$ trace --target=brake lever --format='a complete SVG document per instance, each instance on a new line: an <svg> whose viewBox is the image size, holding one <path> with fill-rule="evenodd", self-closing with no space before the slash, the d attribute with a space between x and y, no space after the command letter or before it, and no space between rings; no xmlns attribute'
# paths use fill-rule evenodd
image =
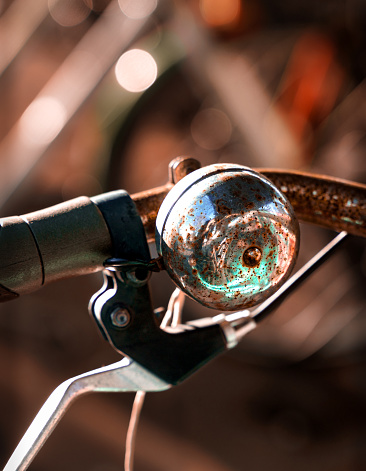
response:
<svg viewBox="0 0 366 471"><path fill-rule="evenodd" d="M72 378L61 384L50 396L30 426L5 467L3 471L25 471L70 405L78 397L89 392L150 391L162 391L180 382L212 358L228 348L227 332L232 330L228 323L224 329L219 325L224 319L217 321L208 320L188 325L179 325L172 330L168 328L162 329L154 313L147 283L149 277L141 263L154 270L141 221L132 201L126 196L125 205L130 204L128 214L129 224L127 232L119 232L121 223L119 209L108 213L107 221L110 228L115 230L114 239L120 234L120 242L115 251L113 260L122 261L120 272L116 267L104 271L104 284L100 291L95 294L90 303L90 310L104 335L113 347L127 357L116 363ZM103 210L103 201L99 204Z"/></svg>
<svg viewBox="0 0 366 471"><path fill-rule="evenodd" d="M162 329L152 307L147 279L143 280L134 279L134 272L122 272L105 270L104 274L105 280L103 287L92 299L90 305L90 310L104 336L116 351L131 358L167 383L174 385L178 384L214 357L228 349L228 342L226 333L219 324L210 319L204 323L181 324L173 328Z"/></svg>
<svg viewBox="0 0 366 471"><path fill-rule="evenodd" d="M5 467L3 471L22 471L26 470L38 452L57 425L73 401L80 396L92 392L111 392L162 391L170 388L170 385L125 356L123 359L113 364L71 378L59 385L51 394L38 413L21 440Z"/></svg>
<svg viewBox="0 0 366 471"><path fill-rule="evenodd" d="M41 409L19 444L3 471L25 471L29 465L70 405L80 395L90 392L159 391L169 389L172 385L161 379L138 364L125 357L120 361L113 364L70 379L61 384L51 395ZM226 348L231 349L265 317L283 298L291 290L292 286L302 282L312 273L314 269L328 259L329 255L337 248L348 235L344 232L340 234L291 278L284 284L282 288L258 308L251 312L246 310L228 314L220 314L212 318L204 318L173 328L165 327L164 332L173 336L179 332L186 331L204 329L213 325L219 326L225 338ZM103 288L92 298L91 305L92 311L104 295L111 300L116 295L117 279L114 275L106 272Z"/></svg>
<svg viewBox="0 0 366 471"><path fill-rule="evenodd" d="M132 340L123 350L132 348L133 357L139 357L144 364L148 365L149 369L126 357L116 363L77 376L67 380L58 386L46 401L22 438L3 471L25 471L55 428L73 401L80 396L92 392L133 392L142 391L149 392L166 390L181 381L215 356L227 349L232 348L237 344L238 337L235 331L235 320L231 314L229 323L224 313L213 318L200 319L186 324L179 324L175 327L156 328L150 311L147 316L141 316L143 324L147 318L151 320L137 343L134 330L141 328L138 322L130 333ZM104 313L113 326L113 312L122 307L116 307L116 300L121 294L120 290L129 290L131 294L135 290L123 282L116 274L106 273L104 286L91 301L92 309L107 307ZM248 311L243 311L235 317L247 326L247 332L256 326ZM122 341L127 337L113 334L111 339L108 327L105 333L111 344ZM158 350L152 349L150 356L147 351L152 346L157 347L158 342L162 342ZM147 286L139 286L136 295L141 295L141 290ZM144 305L142 296L140 308ZM111 305L114 308L110 316ZM172 348L171 357L168 349Z"/></svg>

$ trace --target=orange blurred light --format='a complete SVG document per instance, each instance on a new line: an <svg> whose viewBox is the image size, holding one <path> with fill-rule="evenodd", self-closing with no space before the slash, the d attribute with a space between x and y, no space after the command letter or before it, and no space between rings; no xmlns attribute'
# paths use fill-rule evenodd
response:
<svg viewBox="0 0 366 471"><path fill-rule="evenodd" d="M241 0L200 0L200 10L203 18L207 23L213 27L222 27L230 25L239 21L241 14Z"/></svg>
<svg viewBox="0 0 366 471"><path fill-rule="evenodd" d="M331 111L335 103L343 81L343 73L336 59L336 49L331 40L319 33L311 32L306 32L300 38L295 45L286 69L278 94L277 103L287 117L292 130L299 139L304 139L307 129L316 127Z"/></svg>

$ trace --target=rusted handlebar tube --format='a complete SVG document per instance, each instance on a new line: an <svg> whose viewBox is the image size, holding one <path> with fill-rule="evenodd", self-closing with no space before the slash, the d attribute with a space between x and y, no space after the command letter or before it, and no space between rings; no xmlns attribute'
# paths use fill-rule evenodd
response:
<svg viewBox="0 0 366 471"><path fill-rule="evenodd" d="M256 169L274 183L287 197L291 203L297 216L300 221L312 223L336 231L344 231L357 236L366 237L366 185L318 175L286 170ZM167 193L172 187L172 183L161 187L132 195L143 222L149 242L154 241L155 233L155 219L160 206Z"/></svg>
<svg viewBox="0 0 366 471"><path fill-rule="evenodd" d="M274 183L287 197L291 203L297 216L300 221L311 223L340 232L344 231L357 236L366 237L366 185L329 177L293 171L287 171L259 169L259 171Z"/></svg>
<svg viewBox="0 0 366 471"><path fill-rule="evenodd" d="M132 208L126 205L129 198L126 192L121 191L90 198L82 197L44 210L20 217L0 219L0 301L11 299L23 293L30 292L53 280L89 273L103 269L103 262L112 255L113 247L128 229ZM314 223L320 226L338 231L346 231L351 234L366 237L366 185L315 175L289 171L258 169L258 171L271 180L289 199L300 221ZM183 158L174 160L172 182L167 185L133 195L131 203L134 212L138 211L148 239L151 243L155 237L155 220L163 199L178 180L195 168L196 160ZM114 201L114 211L117 215L121 227L114 238L101 210L99 198Z"/></svg>

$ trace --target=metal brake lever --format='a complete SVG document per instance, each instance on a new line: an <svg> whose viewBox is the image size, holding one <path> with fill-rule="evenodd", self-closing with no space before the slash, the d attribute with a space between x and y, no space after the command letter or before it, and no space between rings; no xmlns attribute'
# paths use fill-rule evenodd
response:
<svg viewBox="0 0 366 471"><path fill-rule="evenodd" d="M161 391L179 383L214 357L237 344L237 334L225 315L212 319L203 319L188 324L178 325L174 328L161 328L152 306L147 283L149 270L155 267L151 260L145 236L140 218L130 202L128 216L130 232L125 234L112 259L112 266L104 272L104 283L102 289L90 301L90 310L104 336L116 350L127 356L117 363L71 378L60 385L50 396L30 426L3 471L25 471L31 462L54 429L73 400L86 393L92 392ZM120 233L121 214L119 210L108 214L110 228L116 229L115 239ZM249 322L251 328L255 326L246 313L241 314L242 322ZM122 264L123 271L117 269ZM127 195L125 205L129 204ZM100 205L103 210L103 200ZM116 260L117 270L114 266Z"/></svg>
<svg viewBox="0 0 366 471"><path fill-rule="evenodd" d="M127 341L127 348L133 350L136 357L140 356L150 371L136 362L125 357L117 363L88 372L65 381L54 390L42 407L15 450L3 471L25 471L47 439L53 431L70 405L78 397L89 392L163 391L182 380L214 356L227 349L233 348L244 334L253 329L256 325L248 310L239 313L227 315L222 314L214 317L201 319L184 324L179 324L175 327L153 328L151 324L145 332L146 338L136 343L136 338L131 344ZM98 305L98 301L105 296L113 301L116 295L112 282L120 284L117 277L106 276L104 286L93 301L92 306ZM114 341L127 338L120 331ZM152 365L148 360L148 350L152 347L150 354L153 359ZM159 354L159 341L162 341L161 348L163 354ZM240 325L240 336L235 329ZM137 334L133 328L129 335ZM109 298L111 290L114 295ZM109 305L105 301L102 306ZM157 362L157 367L153 368L155 362ZM137 331L142 326L138 324ZM151 312L147 318L151 319ZM106 333L111 334L109 328ZM130 291L135 291L129 287Z"/></svg>
<svg viewBox="0 0 366 471"><path fill-rule="evenodd" d="M72 402L79 396L92 392L160 391L168 389L172 386L157 377L138 364L125 357L118 362L69 379L58 386L49 397L42 407L24 435L5 467L3 471L25 471L52 432Z"/></svg>

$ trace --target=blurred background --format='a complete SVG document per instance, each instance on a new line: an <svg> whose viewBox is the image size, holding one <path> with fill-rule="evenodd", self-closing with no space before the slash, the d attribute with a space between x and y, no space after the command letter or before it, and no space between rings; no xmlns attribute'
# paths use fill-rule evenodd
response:
<svg viewBox="0 0 366 471"><path fill-rule="evenodd" d="M297 169L365 182L366 106L366 4L361 0L175 0L0 0L0 195L1 217L29 212L82 195L90 196L121 187L133 193L166 183L169 161L180 155L191 155L205 165L216 162L236 162L247 166ZM291 470L354 471L366 468L365 296L366 256L364 241L354 238L236 349L213 362L183 384L167 392L147 396L138 433L135 471L192 471ZM89 297L102 286L100 274L59 282L0 307L0 461L4 464L34 416L53 389L63 380L120 358L101 338L87 311ZM116 471L123 469L124 444L133 394L91 395L74 404L31 466L31 471L62 470ZM302 224L299 267L329 240L331 232ZM165 306L174 287L164 274L153 275L151 284L155 306ZM214 314L188 300L183 318Z"/></svg>

